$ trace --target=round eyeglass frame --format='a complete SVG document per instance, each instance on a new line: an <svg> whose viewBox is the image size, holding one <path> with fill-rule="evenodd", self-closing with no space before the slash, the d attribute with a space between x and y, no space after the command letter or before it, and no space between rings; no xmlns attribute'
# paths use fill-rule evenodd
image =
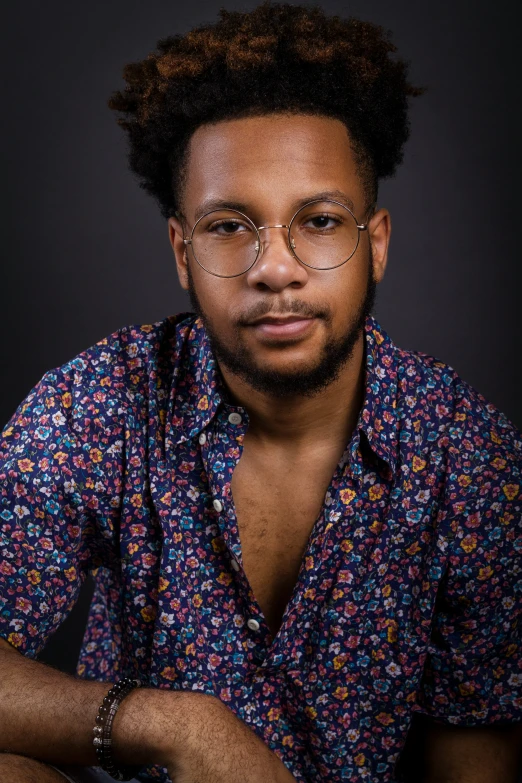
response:
<svg viewBox="0 0 522 783"><path fill-rule="evenodd" d="M314 199L300 207L293 215L289 224L277 224L270 226L263 226L257 227L246 214L234 209L226 210L225 208L211 211L201 216L193 226L190 237L183 237L184 246L193 245L194 232L201 220L216 212L230 211L242 216L255 230L257 237L255 248L257 252L254 261L243 271L233 275L221 275L206 268L199 260L192 246L192 252L196 261L200 267L210 274L220 278L231 279L247 273L255 264L262 253L264 246L258 231L269 228L288 228L288 246L292 254L298 262L310 268L320 271L329 271L338 268L346 263L357 251L360 241L360 232L368 230L368 222L359 224L353 212L343 203L330 199ZM358 229L357 240L354 250L346 259L332 267L321 268L308 264L298 257L295 251L295 244L290 232L293 222L299 213L314 203L335 203L350 213ZM375 205L374 204L368 209L367 215L372 211Z"/></svg>

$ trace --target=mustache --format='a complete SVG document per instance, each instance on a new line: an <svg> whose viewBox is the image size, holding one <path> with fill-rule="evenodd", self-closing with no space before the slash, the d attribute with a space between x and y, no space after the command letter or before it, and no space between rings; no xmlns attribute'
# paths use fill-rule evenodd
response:
<svg viewBox="0 0 522 783"><path fill-rule="evenodd" d="M243 326L249 325L253 321L269 315L276 315L280 316L289 315L298 315L309 318L322 318L328 321L331 317L331 309L325 305L318 305L312 306L311 304L297 300L289 302L281 302L279 306L267 301L261 301L252 307L238 318L236 320L237 324Z"/></svg>

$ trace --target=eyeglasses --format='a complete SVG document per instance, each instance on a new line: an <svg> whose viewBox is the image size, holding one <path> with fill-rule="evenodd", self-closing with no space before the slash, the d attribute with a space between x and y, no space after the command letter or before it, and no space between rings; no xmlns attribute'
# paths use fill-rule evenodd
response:
<svg viewBox="0 0 522 783"><path fill-rule="evenodd" d="M183 239L186 246L190 244L197 263L210 274L223 278L232 278L244 274L256 263L264 248L259 231L271 228L288 228L288 246L294 257L305 266L320 270L334 269L346 263L356 252L360 239L360 232L368 229L368 222L359 224L355 216L349 208L337 201L318 199L307 203L294 214L289 224L256 227L252 220L242 212L232 209L214 210L200 217L192 229L190 236Z"/></svg>

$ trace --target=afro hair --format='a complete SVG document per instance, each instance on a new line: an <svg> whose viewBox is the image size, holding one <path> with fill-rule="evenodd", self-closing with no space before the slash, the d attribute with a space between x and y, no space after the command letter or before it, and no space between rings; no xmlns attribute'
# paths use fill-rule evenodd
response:
<svg viewBox="0 0 522 783"><path fill-rule="evenodd" d="M120 113L118 122L128 134L130 167L145 190L155 198L165 219L182 211L181 207L188 148L192 134L201 125L230 119L279 113L297 113L321 115L341 120L346 126L359 167L368 206L375 206L379 179L392 176L403 159L403 149L410 132L407 97L421 95L426 88L413 86L407 81L409 63L393 56L396 51L389 32L377 25L351 17L328 16L320 7L274 3L266 0L250 12L220 10L218 22L196 27L184 35L175 35L158 41L156 51L141 61L127 65L123 73L127 86L111 96L108 107Z"/></svg>

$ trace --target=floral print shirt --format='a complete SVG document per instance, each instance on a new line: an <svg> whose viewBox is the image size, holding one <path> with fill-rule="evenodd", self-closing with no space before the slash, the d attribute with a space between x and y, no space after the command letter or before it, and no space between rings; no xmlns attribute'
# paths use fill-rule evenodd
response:
<svg viewBox="0 0 522 783"><path fill-rule="evenodd" d="M0 437L0 633L24 654L34 658L74 606L83 580L92 572L96 586L77 670L80 677L106 681L133 675L151 687L199 690L219 697L282 759L298 781L390 781L415 711L452 724L471 725L522 720L521 600L522 437L509 420L445 364L425 354L398 349L371 315L365 324L365 396L357 424L333 476L307 544L296 585L278 633L273 639L243 570L240 539L230 487L249 421L247 410L232 403L227 395L201 320L183 312L150 325L124 327L44 376L19 406ZM152 765L139 774L140 781L168 781L166 770Z"/></svg>

